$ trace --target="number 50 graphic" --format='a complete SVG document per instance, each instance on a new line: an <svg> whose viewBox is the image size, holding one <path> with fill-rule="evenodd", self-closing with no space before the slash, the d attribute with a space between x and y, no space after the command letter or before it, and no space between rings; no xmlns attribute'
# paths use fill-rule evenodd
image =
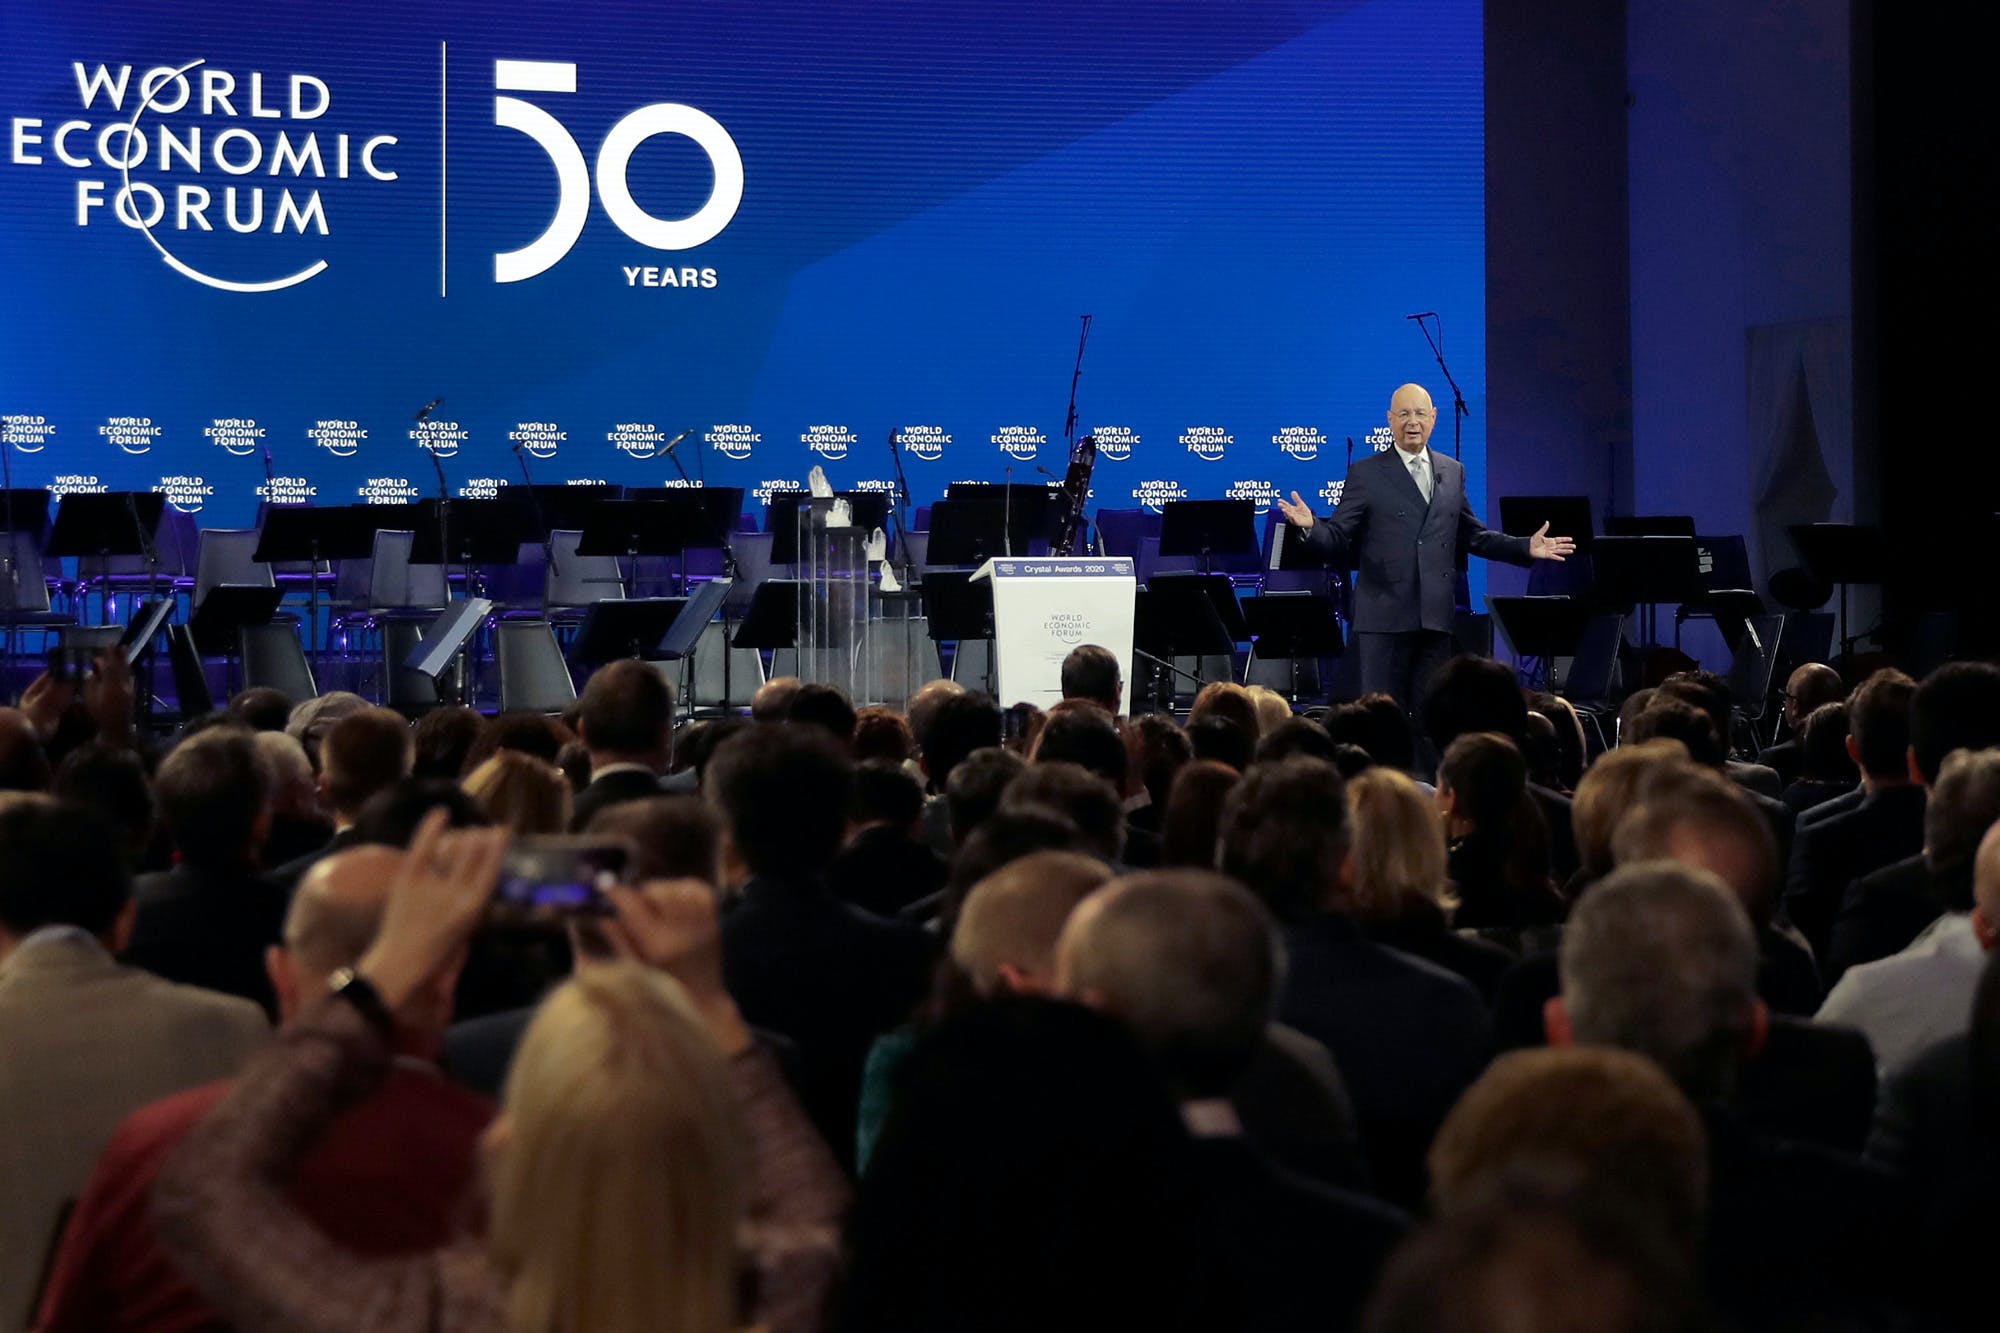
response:
<svg viewBox="0 0 2000 1333"><path fill-rule="evenodd" d="M617 121L598 150L595 173L598 196L610 218L627 237L651 248L670 251L691 249L712 240L731 221L741 202L744 186L743 162L732 138L718 121L696 108L679 103L657 103L638 108ZM557 172L559 201L547 230L523 248L495 255L495 282L517 282L542 274L562 259L581 235L588 216L591 174L577 141L553 114L519 97L495 95L495 124L527 135L548 154ZM712 194L702 207L684 219L660 219L640 208L628 188L627 169L634 150L648 138L669 133L687 136L708 155L715 178ZM575 93L575 63L499 60L495 62L495 92Z"/></svg>

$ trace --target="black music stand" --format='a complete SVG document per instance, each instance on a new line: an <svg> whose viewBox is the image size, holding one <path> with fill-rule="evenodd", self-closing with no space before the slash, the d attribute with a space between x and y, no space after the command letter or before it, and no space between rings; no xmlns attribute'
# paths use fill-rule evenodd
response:
<svg viewBox="0 0 2000 1333"><path fill-rule="evenodd" d="M1498 633L1518 660L1532 660L1538 663L1529 680L1545 684L1555 676L1551 665L1556 658L1576 656L1595 608L1585 599L1567 596L1489 596L1485 599Z"/></svg>
<svg viewBox="0 0 2000 1333"><path fill-rule="evenodd" d="M1202 574L1212 573L1213 557L1258 556L1259 550L1254 521L1255 507L1251 500L1172 500L1163 507L1158 553L1162 557L1200 557Z"/></svg>
<svg viewBox="0 0 2000 1333"><path fill-rule="evenodd" d="M206 656L233 657L238 645L238 630L244 626L266 624L272 621L284 591L272 585L249 585L223 584L210 588L194 611L189 622L196 648Z"/></svg>
<svg viewBox="0 0 2000 1333"><path fill-rule="evenodd" d="M581 530L591 508L600 501L621 498L625 488L611 483L565 484L535 483L524 488L539 504L541 513L550 530Z"/></svg>
<svg viewBox="0 0 2000 1333"><path fill-rule="evenodd" d="M766 530L772 537L770 561L773 565L794 564L798 559L797 524L801 504L809 504L812 498L808 492L775 492L770 499L766 517ZM879 491L836 491L834 498L848 501L851 515L851 526L864 534L889 527L890 493Z"/></svg>
<svg viewBox="0 0 2000 1333"><path fill-rule="evenodd" d="M1626 537L1654 536L1695 537L1698 533L1693 515L1627 515L1606 517L1606 535Z"/></svg>
<svg viewBox="0 0 2000 1333"><path fill-rule="evenodd" d="M796 646L799 599L804 585L797 579L769 579L755 589L749 605L730 642L730 647L775 650Z"/></svg>
<svg viewBox="0 0 2000 1333"><path fill-rule="evenodd" d="M973 582L968 571L946 571L928 573L922 586L922 604L929 638L938 642L958 642L993 638L994 632L992 583L990 579Z"/></svg>
<svg viewBox="0 0 2000 1333"><path fill-rule="evenodd" d="M315 679L322 671L318 611L321 561L371 558L379 519L378 507L359 505L321 507L298 505L266 507L260 539L251 559L259 563L308 561L309 605L308 633Z"/></svg>
<svg viewBox="0 0 2000 1333"><path fill-rule="evenodd" d="M44 554L62 557L84 557L143 556L148 564L148 597L158 595L157 533L167 498L162 492L128 492L76 493L63 497Z"/></svg>
<svg viewBox="0 0 2000 1333"><path fill-rule="evenodd" d="M1546 522L1552 534L1573 537L1578 555L1588 553L1594 531L1590 498L1583 495L1546 495L1542 496L1502 496L1499 501L1500 530L1508 536L1526 537L1534 535Z"/></svg>
<svg viewBox="0 0 2000 1333"><path fill-rule="evenodd" d="M32 550L38 557L45 546L49 521L50 491L45 487L0 489L0 539L4 539L0 557L5 559L9 578L18 584L23 575L19 560L20 546L15 534L28 533ZM22 609L17 585L0 594L0 623L4 623L4 651L0 656L6 672L11 676L15 655L15 636L27 613ZM38 558L29 574L38 579L43 577ZM4 438L0 438L0 454L9 446Z"/></svg>
<svg viewBox="0 0 2000 1333"><path fill-rule="evenodd" d="M1157 668L1152 697L1171 703L1173 693L1169 675L1175 657L1233 656L1237 643L1248 637L1248 629L1229 578L1222 574L1158 575L1136 594L1134 647L1166 667Z"/></svg>
<svg viewBox="0 0 2000 1333"><path fill-rule="evenodd" d="M1600 607L1623 610L1643 607L1642 636L1647 647L1658 647L1656 632L1657 607L1662 604L1681 604L1702 594L1697 543L1693 535L1605 536L1596 539L1592 552L1596 578L1596 600Z"/></svg>
<svg viewBox="0 0 2000 1333"><path fill-rule="evenodd" d="M658 646L690 599L683 597L610 599L594 602L586 611L568 656L574 665L595 667L620 659L659 660Z"/></svg>
<svg viewBox="0 0 2000 1333"><path fill-rule="evenodd" d="M679 660L692 657L702 633L722 610L733 587L733 579L710 579L684 600L684 606L654 648L659 660Z"/></svg>
<svg viewBox="0 0 2000 1333"><path fill-rule="evenodd" d="M611 556L620 559L626 597L630 600L636 578L638 558L682 555L690 546L714 546L710 515L699 503L629 499L600 500L587 511L576 552L579 557Z"/></svg>
<svg viewBox="0 0 2000 1333"><path fill-rule="evenodd" d="M1820 582L1839 586L1842 654L1848 657L1861 636L1852 633L1848 617L1848 591L1851 584L1877 585L1883 581L1888 561L1888 547L1881 528L1871 525L1819 523L1789 526L1788 532L1808 572Z"/></svg>
<svg viewBox="0 0 2000 1333"><path fill-rule="evenodd" d="M437 497L419 500L412 524L414 535L410 559L411 564L438 564L448 568L455 563L465 570L468 596L481 595L472 570L481 565L514 565L519 561L522 544L544 540L537 535L532 510L523 498L452 498L441 535Z"/></svg>
<svg viewBox="0 0 2000 1333"><path fill-rule="evenodd" d="M1328 598L1307 592L1261 594L1240 603L1247 634L1260 663L1282 658L1291 660L1291 702L1296 705L1301 699L1301 660L1337 657L1345 651L1341 629Z"/></svg>
<svg viewBox="0 0 2000 1333"><path fill-rule="evenodd" d="M1008 529L1011 518L1013 551L1025 553L1033 532L1032 515L1008 514L1006 503L997 499L944 499L931 506L929 539L926 557L927 566L977 566L994 557L1005 557L1009 548Z"/></svg>
<svg viewBox="0 0 2000 1333"><path fill-rule="evenodd" d="M28 532L33 534L39 548L48 532L51 493L46 486L0 490L0 533Z"/></svg>

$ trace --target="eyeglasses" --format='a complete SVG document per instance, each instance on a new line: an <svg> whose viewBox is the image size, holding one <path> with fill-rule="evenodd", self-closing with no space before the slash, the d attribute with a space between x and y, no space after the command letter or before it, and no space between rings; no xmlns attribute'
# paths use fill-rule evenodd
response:
<svg viewBox="0 0 2000 1333"><path fill-rule="evenodd" d="M1434 408L1398 409L1391 412L1391 419L1398 421L1408 421L1413 419L1427 420L1434 416Z"/></svg>

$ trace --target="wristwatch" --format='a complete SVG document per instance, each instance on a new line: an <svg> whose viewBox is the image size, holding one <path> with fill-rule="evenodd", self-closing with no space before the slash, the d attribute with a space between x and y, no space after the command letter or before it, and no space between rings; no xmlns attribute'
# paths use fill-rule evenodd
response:
<svg viewBox="0 0 2000 1333"><path fill-rule="evenodd" d="M351 967L342 967L329 977L329 993L351 1004L380 1034L385 1040L393 1038L396 1028L396 1021L375 986Z"/></svg>

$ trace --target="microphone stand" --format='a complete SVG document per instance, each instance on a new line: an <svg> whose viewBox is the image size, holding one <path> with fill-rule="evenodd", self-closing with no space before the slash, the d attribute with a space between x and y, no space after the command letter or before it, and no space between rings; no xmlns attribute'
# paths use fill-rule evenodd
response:
<svg viewBox="0 0 2000 1333"><path fill-rule="evenodd" d="M451 567L449 547L449 521L450 499L448 482L440 459L434 448L423 446L431 458L436 477L439 503L438 509L439 561L445 581L447 604L451 599L450 577ZM431 412L444 400L440 396L418 409L414 419L420 425L428 421ZM469 664L462 682L461 702L471 703L474 688ZM464 572L465 594L469 598L474 595L470 562L467 561Z"/></svg>
<svg viewBox="0 0 2000 1333"><path fill-rule="evenodd" d="M6 561L10 585L5 610L4 637L4 660L10 671L14 663L21 580L19 566L19 553L15 527L13 491L11 480L11 432L4 419L0 419L0 496L4 496L5 515L0 515L0 534L5 540L4 557Z"/></svg>
<svg viewBox="0 0 2000 1333"><path fill-rule="evenodd" d="M146 601L149 605L158 598L158 556L156 544L142 521L134 493L127 491L125 495L125 506L132 523L135 535L148 567L148 589ZM152 660L149 641L147 648L147 679L143 686L139 687L144 699L143 718L146 727L149 731L153 722ZM115 651L125 651L121 645Z"/></svg>
<svg viewBox="0 0 2000 1333"><path fill-rule="evenodd" d="M1452 391L1454 402L1454 460L1460 459L1462 419L1470 414L1460 389L1447 366L1441 347L1441 319L1433 314L1427 317L1438 321L1437 337L1433 336L1423 317L1414 317L1432 350L1441 372Z"/></svg>
<svg viewBox="0 0 2000 1333"><path fill-rule="evenodd" d="M900 457L900 431L893 428L889 435L896 489L890 512L901 572L903 585L907 589L914 589L916 585L915 566L911 556L904 510L910 503L910 494L904 469Z"/></svg>
<svg viewBox="0 0 2000 1333"><path fill-rule="evenodd" d="M705 525L724 557L724 577L734 582L740 576L741 568L728 537L705 504L697 504ZM723 646L722 699L725 712L729 709L732 696L732 654L730 640L733 632L726 597L721 611L724 637ZM664 451L684 486L695 491L706 488L695 486L677 452L678 445L692 432L692 428L682 432L665 447ZM683 592L686 592L685 565L685 547L683 547Z"/></svg>
<svg viewBox="0 0 2000 1333"><path fill-rule="evenodd" d="M519 463L529 501L530 509L537 527L542 533L547 575L544 580L543 609L545 620L549 610L549 581L559 575L559 568L554 554L553 537L539 497L534 488L528 461L521 442L517 440L513 445L513 451Z"/></svg>
<svg viewBox="0 0 2000 1333"><path fill-rule="evenodd" d="M1011 547L1011 463L1005 466L1003 489L1003 534L1002 552L1004 557L1011 558L1013 554Z"/></svg>

